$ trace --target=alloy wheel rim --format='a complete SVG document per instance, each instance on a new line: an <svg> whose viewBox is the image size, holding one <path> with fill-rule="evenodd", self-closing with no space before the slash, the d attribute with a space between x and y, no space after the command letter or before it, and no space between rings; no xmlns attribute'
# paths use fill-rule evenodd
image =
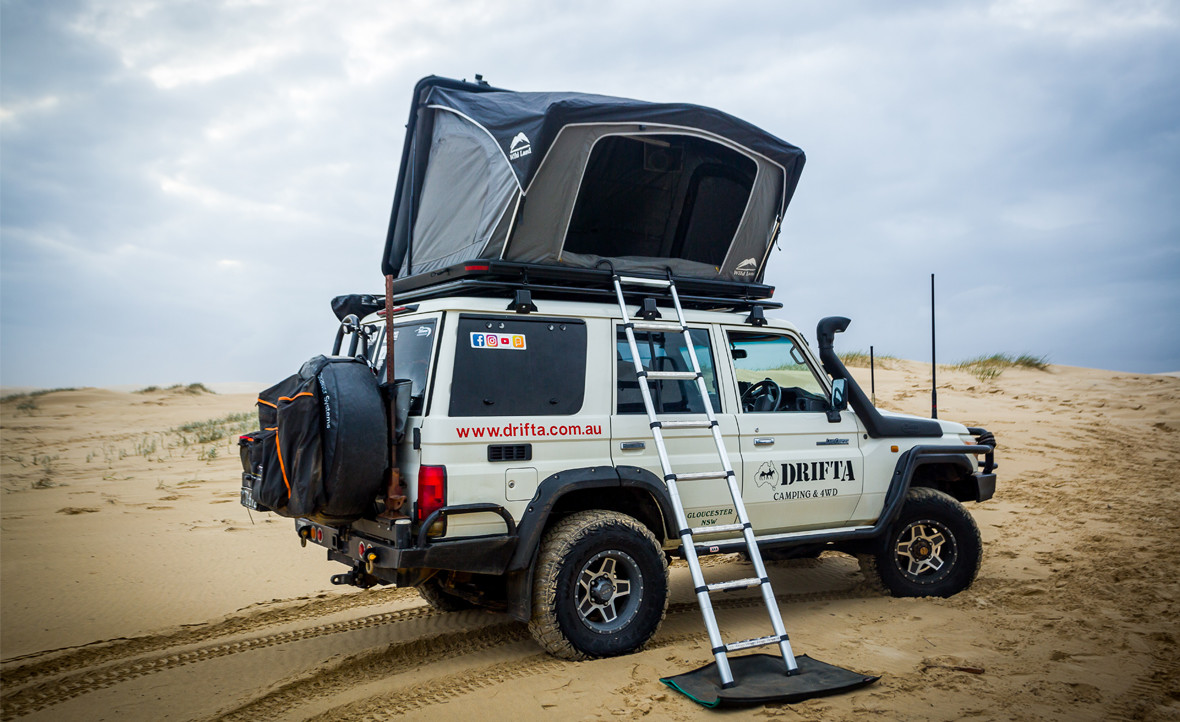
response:
<svg viewBox="0 0 1180 722"><path fill-rule="evenodd" d="M931 520L920 520L909 523L897 536L894 551L894 560L899 570L908 580L923 584L931 584L946 578L950 573L957 558L957 545L953 533L944 525Z"/></svg>
<svg viewBox="0 0 1180 722"><path fill-rule="evenodd" d="M579 618L588 628L601 633L614 632L628 625L634 618L642 596L643 584L638 564L632 557L620 551L610 550L596 554L584 564L575 581L575 603Z"/></svg>

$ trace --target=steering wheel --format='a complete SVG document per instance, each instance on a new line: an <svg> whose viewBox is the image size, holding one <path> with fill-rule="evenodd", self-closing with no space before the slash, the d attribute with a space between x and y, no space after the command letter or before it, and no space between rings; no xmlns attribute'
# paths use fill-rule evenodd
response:
<svg viewBox="0 0 1180 722"><path fill-rule="evenodd" d="M774 411L778 406L782 396L782 388L768 377L749 386L741 395L741 402L743 410L757 412Z"/></svg>

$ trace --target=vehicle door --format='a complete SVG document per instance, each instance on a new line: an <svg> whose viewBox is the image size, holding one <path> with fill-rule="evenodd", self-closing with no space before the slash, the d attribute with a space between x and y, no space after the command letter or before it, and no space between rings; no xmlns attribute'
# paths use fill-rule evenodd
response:
<svg viewBox="0 0 1180 722"><path fill-rule="evenodd" d="M612 458L615 464L644 467L662 479L663 473L641 394L630 348L623 330L618 327L616 335L616 362L614 412L611 418L612 440ZM682 481L677 486L690 527L701 527L731 524L736 521L736 514L725 480ZM690 328L690 336L730 459L740 481L741 468L737 440L737 423L732 409L723 408L716 368L716 357L708 328ZM722 468L711 430L707 428L663 429L663 436L674 473L717 471ZM682 332L636 332L635 337L642 367L649 371L692 371L692 366ZM647 381L659 420L699 419L704 417L704 404L695 381L669 380Z"/></svg>
<svg viewBox="0 0 1180 722"><path fill-rule="evenodd" d="M860 448L860 427L852 411L842 411L838 422L829 421L827 412L831 406L830 386L826 376L820 374L798 336L783 330L726 329L725 333L741 406L737 418L744 475L744 501L757 534L834 526L850 520L862 493L863 460Z"/></svg>
<svg viewBox="0 0 1180 722"><path fill-rule="evenodd" d="M579 318L477 312L450 312L436 367L437 378L420 436L422 464L445 466L445 505L450 506L495 502L519 520L524 514L543 480L569 469L599 466L608 457L607 404L593 396L593 387L588 387L588 322ZM495 513L453 515L446 521L447 536L469 536L504 533L504 521Z"/></svg>

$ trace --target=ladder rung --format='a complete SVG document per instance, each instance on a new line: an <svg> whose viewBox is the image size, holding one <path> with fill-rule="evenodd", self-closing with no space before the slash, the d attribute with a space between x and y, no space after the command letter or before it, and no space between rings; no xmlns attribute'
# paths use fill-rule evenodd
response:
<svg viewBox="0 0 1180 722"><path fill-rule="evenodd" d="M731 652L779 643L781 640L778 635L771 635L763 637L754 638L732 643L726 644L725 648L727 652Z"/></svg>
<svg viewBox="0 0 1180 722"><path fill-rule="evenodd" d="M701 534L706 534L723 533L733 531L741 531L745 526L740 523L735 524L721 525L706 527L700 527L690 528L689 532L694 535Z"/></svg>
<svg viewBox="0 0 1180 722"><path fill-rule="evenodd" d="M745 589L761 585L764 582L759 577L739 579L705 585L709 592Z"/></svg>
<svg viewBox="0 0 1180 722"><path fill-rule="evenodd" d="M728 476L728 472L721 470L722 471L699 472L677 473L671 475L676 482L686 481L724 479Z"/></svg>
<svg viewBox="0 0 1180 722"><path fill-rule="evenodd" d="M678 323L674 322L644 321L632 321L632 328L637 331L663 331L680 332L686 329L684 326Z"/></svg>
<svg viewBox="0 0 1180 722"><path fill-rule="evenodd" d="M691 371L647 371L645 375L647 379L689 380L696 380L697 374Z"/></svg>
<svg viewBox="0 0 1180 722"><path fill-rule="evenodd" d="M710 428L712 424L707 418L702 420L663 420L658 422L661 429L685 428Z"/></svg>
<svg viewBox="0 0 1180 722"><path fill-rule="evenodd" d="M655 279L638 277L618 276L618 280L621 284L630 285L643 285L668 288L672 283L667 279Z"/></svg>

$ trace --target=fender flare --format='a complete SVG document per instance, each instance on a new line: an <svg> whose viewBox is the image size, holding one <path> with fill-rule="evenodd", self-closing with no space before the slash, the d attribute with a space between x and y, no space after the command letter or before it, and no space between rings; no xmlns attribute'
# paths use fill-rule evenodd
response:
<svg viewBox="0 0 1180 722"><path fill-rule="evenodd" d="M665 485L655 474L643 468L631 466L600 466L571 469L553 474L542 481L517 526L517 545L506 570L507 580L508 614L521 621L528 621L531 616L532 582L540 542L553 510L561 499L571 492L595 489L625 488L639 490L650 494L658 507L663 521L665 538L675 535L677 527L671 498Z"/></svg>

